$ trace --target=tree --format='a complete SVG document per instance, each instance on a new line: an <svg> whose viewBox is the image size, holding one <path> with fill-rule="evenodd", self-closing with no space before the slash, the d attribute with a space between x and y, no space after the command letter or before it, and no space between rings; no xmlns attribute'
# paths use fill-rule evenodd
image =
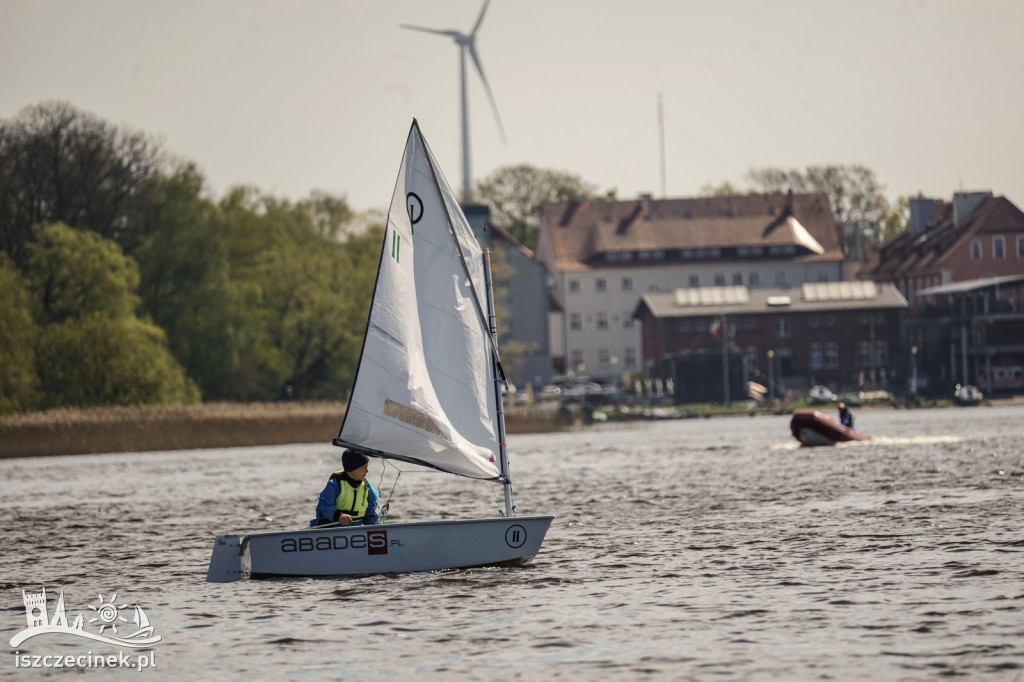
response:
<svg viewBox="0 0 1024 682"><path fill-rule="evenodd" d="M380 227L365 233L348 233L340 243L335 236L344 230L324 230L306 201L295 204L261 194L253 188L234 188L219 204L228 232L227 246L232 285L236 287L245 324L236 340L240 362L226 386L233 399L268 400L287 398L315 399L343 397L351 385L375 277L383 233Z"/></svg>
<svg viewBox="0 0 1024 682"><path fill-rule="evenodd" d="M904 231L909 224L909 213L910 197L906 196L899 196L892 209L886 216L884 220L883 227L880 239L880 243L885 243Z"/></svg>
<svg viewBox="0 0 1024 682"><path fill-rule="evenodd" d="M552 170L540 169L530 165L525 164L500 168L479 183L477 189L477 196L482 203L490 206L492 220L528 248L536 249L541 207L546 202L568 201L593 196L598 188L573 174Z"/></svg>
<svg viewBox="0 0 1024 682"><path fill-rule="evenodd" d="M736 196L746 194L743 191L726 181L717 186L709 184L703 186L700 191L700 195L706 197Z"/></svg>
<svg viewBox="0 0 1024 682"><path fill-rule="evenodd" d="M0 415L31 409L38 403L39 382L35 364L35 345L39 330L32 316L32 300L27 284L11 261L0 251Z"/></svg>
<svg viewBox="0 0 1024 682"><path fill-rule="evenodd" d="M24 268L25 247L32 237L32 226L42 223L62 222L77 229L92 231L119 244L125 252L132 253L142 240L145 223L133 218L144 201L146 185L165 164L157 146L138 133L120 130L63 102L50 102L25 109L16 120L0 122L0 246L20 267Z"/></svg>
<svg viewBox="0 0 1024 682"><path fill-rule="evenodd" d="M95 312L46 326L41 334L37 354L45 408L153 404L177 404L198 402L199 396L197 388L186 376L167 348L165 335L158 327L131 316L112 316Z"/></svg>
<svg viewBox="0 0 1024 682"><path fill-rule="evenodd" d="M752 169L747 176L763 192L820 192L828 196L845 255L866 261L878 246L881 226L889 211L888 202L884 195L884 186L879 183L873 171L861 165L833 166L809 166L804 174L797 170L787 171L775 168Z"/></svg>
<svg viewBox="0 0 1024 682"><path fill-rule="evenodd" d="M138 267L134 261L124 256L116 244L93 233L76 231L61 223L39 225L34 231L36 240L27 246L28 280L38 302L37 321L43 325L62 322L70 317L77 317L95 312L117 317L134 315L139 299L135 292L139 282Z"/></svg>
<svg viewBox="0 0 1024 682"><path fill-rule="evenodd" d="M761 191L771 193L784 193L790 190L800 193L807 192L819 192L828 195L836 223L851 224L861 221L880 223L888 211L888 202L884 195L884 186L879 183L873 171L861 165L833 166L809 166L803 174L797 170L784 170L776 168L751 169L748 173L748 179Z"/></svg>
<svg viewBox="0 0 1024 682"><path fill-rule="evenodd" d="M26 281L36 300L36 318L41 328L34 351L41 389L41 407L118 405L198 401L199 393L167 348L164 331L134 315L139 299L135 292L139 279L136 263L122 253L117 245L90 232L79 232L59 223L38 226L36 239L28 246Z"/></svg>
<svg viewBox="0 0 1024 682"><path fill-rule="evenodd" d="M229 258L229 236L226 223L216 204L202 195L203 178L193 166L187 165L151 186L150 214L144 218L150 222L150 235L136 253L141 276L139 289L143 311L166 332L169 348L208 400L226 400L233 397L229 389L244 350L238 342L247 323L240 301L240 283L232 281Z"/></svg>
<svg viewBox="0 0 1024 682"><path fill-rule="evenodd" d="M354 220L355 215L344 198L335 196L319 191L313 191L307 199L299 202L299 208L308 212L313 226L318 235L337 239L345 230L347 226Z"/></svg>

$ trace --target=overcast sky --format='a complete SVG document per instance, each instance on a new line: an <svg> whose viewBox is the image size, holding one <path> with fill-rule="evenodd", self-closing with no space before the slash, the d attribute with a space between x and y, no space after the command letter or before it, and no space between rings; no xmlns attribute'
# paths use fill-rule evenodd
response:
<svg viewBox="0 0 1024 682"><path fill-rule="evenodd" d="M1024 3L1011 0L492 0L477 36L477 48L508 137L503 144L479 78L473 71L468 83L473 177L479 180L502 166L521 163L570 172L625 199L642 192L662 193L657 99L663 99L666 195L693 196L705 186L728 182L746 188L745 172L754 167L804 168L814 164L862 164L874 170L890 199L919 192L946 199L959 190L990 190L1024 207ZM450 38L400 29L399 22L469 32L484 0L0 0L0 117L8 121L28 106L59 99L119 126L154 135L167 151L199 165L215 197L236 184L251 184L270 194L299 200L315 189L345 196L356 210L387 207L409 126L415 116L453 188L461 185L458 49Z"/></svg>

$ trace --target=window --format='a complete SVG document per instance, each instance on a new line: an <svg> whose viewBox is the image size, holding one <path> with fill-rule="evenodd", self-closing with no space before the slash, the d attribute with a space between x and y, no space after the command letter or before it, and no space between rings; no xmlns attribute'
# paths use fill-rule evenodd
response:
<svg viewBox="0 0 1024 682"><path fill-rule="evenodd" d="M839 365L838 345L834 343L827 343L825 347L825 361L827 369L837 369Z"/></svg>
<svg viewBox="0 0 1024 682"><path fill-rule="evenodd" d="M810 327L815 328L820 327L820 318L816 315L811 315L808 321Z"/></svg>
<svg viewBox="0 0 1024 682"><path fill-rule="evenodd" d="M822 348L820 344L815 343L810 345L809 350L809 366L811 370L820 370L824 367Z"/></svg>
<svg viewBox="0 0 1024 682"><path fill-rule="evenodd" d="M624 362L627 367L632 367L636 365L636 352L635 348L631 347L626 347L624 350Z"/></svg>
<svg viewBox="0 0 1024 682"><path fill-rule="evenodd" d="M575 331L580 331L582 328L581 319L581 315L578 313L572 313L570 316L570 330Z"/></svg>
<svg viewBox="0 0 1024 682"><path fill-rule="evenodd" d="M775 331L775 336L778 338L788 338L790 335L790 327L788 321L784 318L780 318L775 321L774 325Z"/></svg>
<svg viewBox="0 0 1024 682"><path fill-rule="evenodd" d="M690 288L697 288L700 286L699 281L699 275L690 275L688 282Z"/></svg>
<svg viewBox="0 0 1024 682"><path fill-rule="evenodd" d="M635 318L632 317L631 313L627 313L623 315L623 328L627 329L631 329L635 326L636 322Z"/></svg>
<svg viewBox="0 0 1024 682"><path fill-rule="evenodd" d="M885 367L888 363L888 355L887 342L879 340L875 342L875 350L874 355L875 367Z"/></svg>
<svg viewBox="0 0 1024 682"><path fill-rule="evenodd" d="M998 259L1005 259L1005 241L1003 236L995 236L992 238L993 258Z"/></svg>
<svg viewBox="0 0 1024 682"><path fill-rule="evenodd" d="M970 247L971 251L971 256L972 260L981 260L982 254L982 247L980 241L976 240L972 240Z"/></svg>
<svg viewBox="0 0 1024 682"><path fill-rule="evenodd" d="M714 282L715 286L724 286L726 283L726 279L725 274L719 273L714 275Z"/></svg>
<svg viewBox="0 0 1024 682"><path fill-rule="evenodd" d="M732 274L732 285L743 285L743 276L741 272L737 272Z"/></svg>
<svg viewBox="0 0 1024 682"><path fill-rule="evenodd" d="M679 331L683 333L688 333L691 328L691 324L689 320L683 320L679 322L678 327Z"/></svg>
<svg viewBox="0 0 1024 682"><path fill-rule="evenodd" d="M598 352L598 361L600 365L605 366L609 365L610 357L609 350L605 348L601 348Z"/></svg>
<svg viewBox="0 0 1024 682"><path fill-rule="evenodd" d="M872 362L871 353L871 344L867 341L862 341L858 343L858 365L861 367L872 367L871 360Z"/></svg>
<svg viewBox="0 0 1024 682"><path fill-rule="evenodd" d="M597 315L597 321L596 325L598 329L608 329L608 316L606 312L599 312Z"/></svg>
<svg viewBox="0 0 1024 682"><path fill-rule="evenodd" d="M835 315L829 314L825 316L825 323L826 327L836 327L836 320Z"/></svg>
<svg viewBox="0 0 1024 682"><path fill-rule="evenodd" d="M778 287L786 287L786 273L783 271L777 271L775 274L775 285Z"/></svg>
<svg viewBox="0 0 1024 682"><path fill-rule="evenodd" d="M623 291L631 291L633 288L633 282L631 277L623 277L621 281L621 286Z"/></svg>
<svg viewBox="0 0 1024 682"><path fill-rule="evenodd" d="M750 287L759 287L759 273L755 272L750 272L748 279L748 283Z"/></svg>
<svg viewBox="0 0 1024 682"><path fill-rule="evenodd" d="M1024 258L1024 235L1019 235L1021 236L1017 236L1017 258Z"/></svg>
<svg viewBox="0 0 1024 682"><path fill-rule="evenodd" d="M583 365L583 351L579 349L575 349L571 351L571 365L574 370L580 369Z"/></svg>
<svg viewBox="0 0 1024 682"><path fill-rule="evenodd" d="M569 292L574 293L579 292L580 288L579 279L570 279L568 283L568 288Z"/></svg>
<svg viewBox="0 0 1024 682"><path fill-rule="evenodd" d="M596 291L601 292L606 291L606 279L602 277L595 280L595 287Z"/></svg>
<svg viewBox="0 0 1024 682"><path fill-rule="evenodd" d="M753 317L749 317L744 319L744 329L749 330L754 330L756 327L756 319Z"/></svg>

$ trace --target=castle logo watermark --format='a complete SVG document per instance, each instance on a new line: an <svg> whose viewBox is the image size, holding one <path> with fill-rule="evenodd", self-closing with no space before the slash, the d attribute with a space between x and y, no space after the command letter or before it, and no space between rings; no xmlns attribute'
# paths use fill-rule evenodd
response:
<svg viewBox="0 0 1024 682"><path fill-rule="evenodd" d="M17 648L28 639L44 635L67 635L84 638L123 647L136 648L150 647L162 640L160 636L155 634L154 627L138 604L117 603L117 595L113 594L108 600L100 593L97 604L88 606L88 611L80 612L69 626L62 589L52 617L49 616L45 588L39 593L26 593L23 589L23 597L26 613L27 627L10 639L10 646Z"/></svg>

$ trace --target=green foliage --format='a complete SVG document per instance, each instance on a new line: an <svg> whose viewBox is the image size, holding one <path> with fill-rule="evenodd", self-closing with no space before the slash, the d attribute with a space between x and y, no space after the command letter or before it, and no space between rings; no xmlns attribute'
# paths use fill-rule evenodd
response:
<svg viewBox="0 0 1024 682"><path fill-rule="evenodd" d="M527 164L500 168L479 183L476 194L481 203L489 205L493 222L505 230L523 245L532 250L536 250L541 208L545 202L558 202L593 196L598 188L575 175L558 171L537 168Z"/></svg>
<svg viewBox="0 0 1024 682"><path fill-rule="evenodd" d="M114 317L95 312L76 318L70 318L43 328L37 352L39 371L44 398L42 407L99 406L198 402L199 394L194 384L186 378L180 367L167 349L165 336L158 327L129 316Z"/></svg>
<svg viewBox="0 0 1024 682"><path fill-rule="evenodd" d="M333 237L345 231L345 219L351 216L342 200L319 196L308 202L292 203L261 195L251 188L235 188L219 203L227 228L227 241L232 283L237 289L245 323L235 339L240 363L227 384L232 399L263 400L286 399L341 399L350 388L361 342L383 236L379 227L364 233L349 233L342 243ZM334 216L325 222L324 215Z"/></svg>
<svg viewBox="0 0 1024 682"><path fill-rule="evenodd" d="M36 300L36 315L41 328L35 348L35 358L42 394L40 407L117 405L197 401L199 393L167 348L165 335L161 329L137 318L134 313L139 300L135 292L139 277L135 262L122 254L117 245L93 233L76 231L62 224L38 226L36 240L29 246L27 280Z"/></svg>
<svg viewBox="0 0 1024 682"><path fill-rule="evenodd" d="M64 103L49 103L27 109L16 120L0 122L0 412L59 406L116 405L197 400L250 401L345 398L353 380L383 239L383 213L354 214L345 199L318 192L297 203L268 196L251 187L235 187L217 202L205 194L203 176L192 163L168 170L165 158L144 136L115 128Z"/></svg>
<svg viewBox="0 0 1024 682"><path fill-rule="evenodd" d="M215 204L202 196L203 179L195 168L186 165L149 188L154 204L150 215L151 235L136 253L142 275L139 290L145 313L167 333L169 348L208 400L230 400L232 380L240 365L239 337L246 326L242 301L244 285L231 282L227 226Z"/></svg>
<svg viewBox="0 0 1024 682"><path fill-rule="evenodd" d="M709 197L734 196L742 195L748 193L743 191L726 181L717 186L709 184L703 186L700 191L700 196Z"/></svg>
<svg viewBox="0 0 1024 682"><path fill-rule="evenodd" d="M25 268L25 248L32 238L32 227L40 223L62 222L79 230L87 230L116 242L130 254L144 237L145 221L136 219L140 203L146 203L145 186L164 164L160 149L139 133L119 129L64 102L49 102L25 109L14 121L0 121L0 246L20 267Z"/></svg>
<svg viewBox="0 0 1024 682"><path fill-rule="evenodd" d="M39 382L35 367L34 347L39 330L31 315L33 302L27 286L17 269L4 253L0 252L0 415L31 409L37 404L39 397Z"/></svg>
<svg viewBox="0 0 1024 682"><path fill-rule="evenodd" d="M28 280L39 304L37 319L41 325L61 322L69 318L96 312L115 317L133 315L139 301L135 292L139 282L138 268L133 260L124 256L116 244L93 233L73 230L62 223L39 225L35 230L35 242L28 244Z"/></svg>
<svg viewBox="0 0 1024 682"><path fill-rule="evenodd" d="M891 211L887 214L883 223L883 227L881 237L881 243L885 243L904 231L907 227L909 223L909 209L910 197L904 196L899 196Z"/></svg>

